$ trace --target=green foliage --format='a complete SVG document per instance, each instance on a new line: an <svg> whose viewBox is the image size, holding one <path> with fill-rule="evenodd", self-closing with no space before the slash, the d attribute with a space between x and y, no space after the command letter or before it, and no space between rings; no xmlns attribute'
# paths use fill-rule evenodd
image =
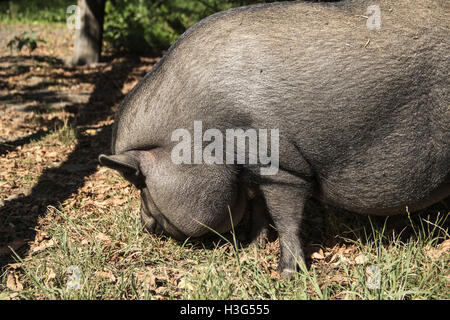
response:
<svg viewBox="0 0 450 320"><path fill-rule="evenodd" d="M12 53L13 49L16 49L20 53L23 47L27 47L29 51L30 55L32 51L34 51L37 47L37 42L41 42L45 43L46 41L44 39L40 38L34 38L37 36L33 33L23 32L20 36L16 36L11 40L8 42L7 46L11 51Z"/></svg>
<svg viewBox="0 0 450 320"><path fill-rule="evenodd" d="M8 1L0 1L0 23L12 23L16 22L25 23L65 23L66 19L66 10L69 5L76 4L77 0L44 0L46 1L38 0L12 0Z"/></svg>
<svg viewBox="0 0 450 320"><path fill-rule="evenodd" d="M234 7L258 3L277 2L274 0L106 0L104 31L104 38L107 48L113 51L121 51L141 53L158 52L167 48L187 29L205 17L214 13ZM0 1L0 23L65 23L68 17L67 10L68 6L76 4L77 0L12 0L8 1Z"/></svg>
<svg viewBox="0 0 450 320"><path fill-rule="evenodd" d="M104 29L104 38L109 48L117 51L154 52L166 49L187 29L203 18L216 12L239 6L256 3L273 2L275 1L253 0L167 0L163 1L159 0L111 0L106 3L106 11Z"/></svg>

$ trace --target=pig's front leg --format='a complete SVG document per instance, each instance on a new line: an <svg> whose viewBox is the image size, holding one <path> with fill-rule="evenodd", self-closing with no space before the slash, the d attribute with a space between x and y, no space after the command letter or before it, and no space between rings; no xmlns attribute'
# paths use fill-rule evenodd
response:
<svg viewBox="0 0 450 320"><path fill-rule="evenodd" d="M156 234L162 234L163 232L162 228L161 227L157 222L145 209L146 203L141 199L140 218L141 224L149 233Z"/></svg>
<svg viewBox="0 0 450 320"><path fill-rule="evenodd" d="M279 236L280 248L280 261L278 267L282 277L286 279L290 278L299 265L304 264L304 257L302 247L300 240L300 226L304 208L304 204L309 195L310 185L301 179L281 171L278 174L265 183L261 185L261 190L266 201L267 207L277 230Z"/></svg>

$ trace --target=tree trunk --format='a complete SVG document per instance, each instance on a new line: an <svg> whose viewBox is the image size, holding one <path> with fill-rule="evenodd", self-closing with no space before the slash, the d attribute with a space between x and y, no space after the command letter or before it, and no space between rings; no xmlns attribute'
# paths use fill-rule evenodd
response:
<svg viewBox="0 0 450 320"><path fill-rule="evenodd" d="M80 9L80 28L76 30L74 50L70 63L73 65L77 65L94 64L99 62L101 53L102 44L103 22L104 18L105 0L78 0L78 5Z"/></svg>

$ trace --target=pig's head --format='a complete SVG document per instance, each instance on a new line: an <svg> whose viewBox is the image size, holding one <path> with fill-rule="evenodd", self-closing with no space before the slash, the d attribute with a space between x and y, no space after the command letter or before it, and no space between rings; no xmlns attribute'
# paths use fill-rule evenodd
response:
<svg viewBox="0 0 450 320"><path fill-rule="evenodd" d="M148 231L156 233L165 233L181 241L189 237L199 237L213 230L220 233L226 232L231 229L230 211L232 217L233 225L238 224L244 213L246 205L246 192L239 184L239 175L232 166L220 165L194 165L174 164L171 160L170 153L161 148L146 151L128 151L111 156L101 155L98 160L103 165L119 171L123 177L132 183L141 191L141 220Z"/></svg>

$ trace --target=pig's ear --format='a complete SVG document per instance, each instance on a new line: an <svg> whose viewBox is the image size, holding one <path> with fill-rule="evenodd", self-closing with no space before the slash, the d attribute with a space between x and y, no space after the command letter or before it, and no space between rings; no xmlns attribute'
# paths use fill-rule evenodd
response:
<svg viewBox="0 0 450 320"><path fill-rule="evenodd" d="M127 176L139 176L140 174L139 165L139 161L135 157L128 155L124 154L112 155L108 156L103 154L99 156L99 162L103 165L116 170L122 173Z"/></svg>

